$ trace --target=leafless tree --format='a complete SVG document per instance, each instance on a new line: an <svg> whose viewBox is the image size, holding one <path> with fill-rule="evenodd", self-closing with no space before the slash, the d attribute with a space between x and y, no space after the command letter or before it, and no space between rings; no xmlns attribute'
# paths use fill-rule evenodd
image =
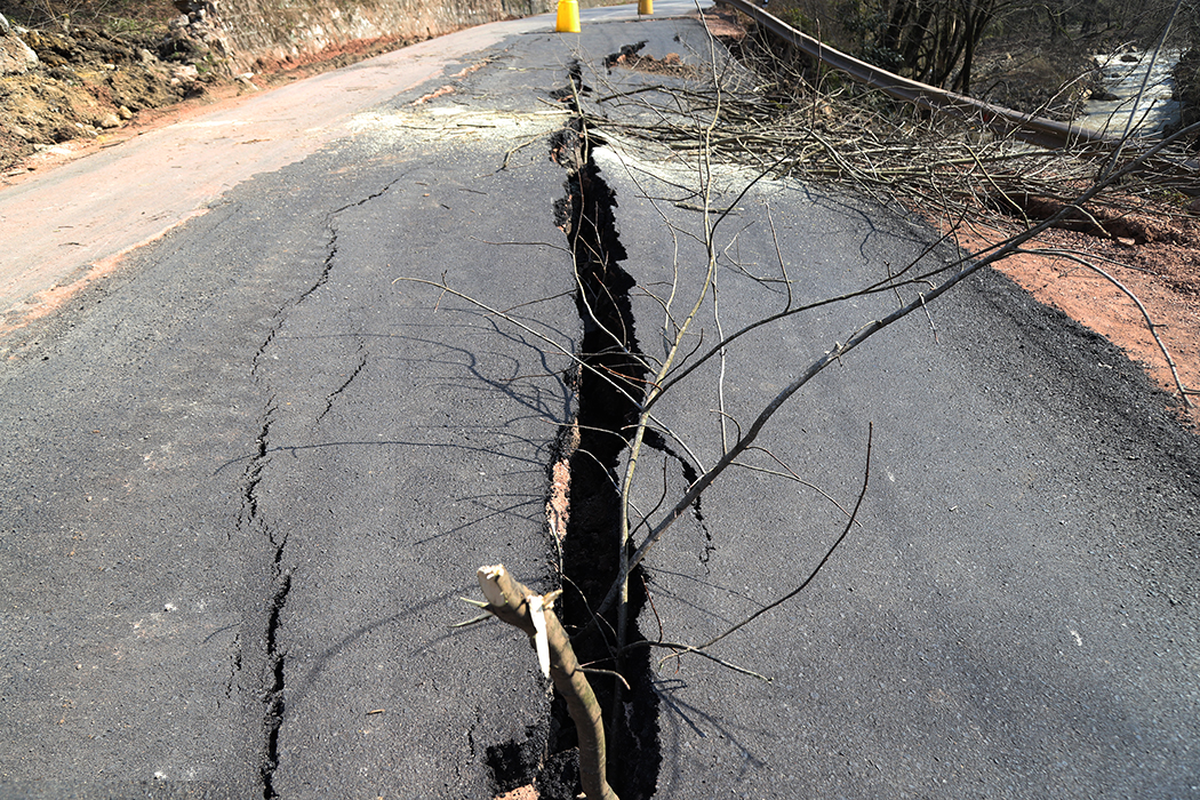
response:
<svg viewBox="0 0 1200 800"><path fill-rule="evenodd" d="M573 170L572 204L596 189L592 158L601 143L617 155L613 165L653 162L667 153L690 164L686 177L675 172L676 186L692 196L699 227L687 231L662 218L674 237L692 237L704 247L705 263L672 263L674 281L651 294L662 313L662 325L647 337L663 341L661 354L649 355L632 348L621 318L604 309L611 246L581 230L599 225L600 211L564 215L564 227L576 262L579 304L585 324L601 332L592 353L577 353L480 298L466 296L445 280L431 285L537 338L628 403L629 413L605 436L618 437L624 450L619 469L606 468L617 503L609 582L591 595L578 589L569 575L553 593L540 594L512 579L500 566L481 568L480 581L488 600L485 611L527 632L580 729L584 789L590 799L615 797L605 774L605 728L618 728L617 716L593 695L588 676L611 685L614 697L629 689L624 661L631 652L663 647L676 657L701 656L753 676L749 670L712 655L712 646L803 591L853 528L870 476L870 437L864 437L866 464L852 503L839 503L846 523L794 589L706 642L680 642L630 637L632 581L640 564L717 480L730 480L739 469L763 469L748 462L773 416L820 373L894 323L929 306L974 272L1027 249L1041 231L1093 212L1116 184L1153 172L1164 143L1130 148L1119 164L1100 181L1084 180L1077 162L1095 158L1090 154L1037 152L1002 141L981 142L959 133L919 128L901 112L884 124L879 112L849 114L856 135L838 139L817 107L841 101L825 94L799 99L787 125L764 125L765 115L777 114L730 78L738 73L713 42L706 56L712 72L635 87L607 87L585 102L581 79L572 80L577 122L555 145L556 158ZM717 295L718 230L730 223L730 212L759 184L788 174L822 182L836 181L869 196L922 201L923 206L960 225L980 198L1016 203L1020 197L1054 189L1064 200L1040 218L1030 218L1024 230L985 250L948 260L931 258L936 246L953 241L953 230L907 264L890 267L850 292L800 303L781 258L771 282L783 288L780 307L737 329L724 329ZM819 344L808 356L798 354L784 388L760 399L757 414L737 420L718 402L715 438L702 449L660 413L663 400L693 381L709 380L716 364L719 399L725 358L739 341L764 327L821 307L869 296L895 297L891 311L863 318L847 339ZM648 509L635 499L655 495L656 472L646 470L643 455L649 439L669 441L699 468L679 493ZM584 597L584 615L575 615L572 636L598 635L609 658L580 663L553 610L574 592ZM701 317L716 323L717 342L702 342L692 331ZM804 480L792 465L780 462L774 473L782 479ZM716 187L735 184L739 189L717 204ZM1082 254L1067 255L1103 273ZM717 454L713 461L693 455L703 450ZM646 179L626 165L631 182ZM602 460L597 453L582 452L581 459ZM616 360L593 359L601 351Z"/></svg>

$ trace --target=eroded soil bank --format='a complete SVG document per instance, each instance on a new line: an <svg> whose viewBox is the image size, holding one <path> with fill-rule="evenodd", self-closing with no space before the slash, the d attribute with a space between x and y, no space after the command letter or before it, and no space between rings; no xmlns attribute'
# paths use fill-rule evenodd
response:
<svg viewBox="0 0 1200 800"><path fill-rule="evenodd" d="M82 17L53 13L55 2L33 4L24 0L0 0L0 173L8 180L77 154L112 145L157 122L159 111L207 104L294 80L414 43L421 37L373 36L297 52L292 58L256 59L254 71L239 72L229 41L210 21L201 2L160 0L145 2L81 2ZM93 5L106 11L88 13Z"/></svg>

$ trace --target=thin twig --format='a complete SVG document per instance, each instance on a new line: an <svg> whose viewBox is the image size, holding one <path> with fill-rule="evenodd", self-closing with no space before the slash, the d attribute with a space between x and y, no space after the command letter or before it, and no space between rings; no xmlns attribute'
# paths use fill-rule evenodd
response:
<svg viewBox="0 0 1200 800"><path fill-rule="evenodd" d="M1189 392L1183 386L1175 363L1166 346L1158 334L1157 327L1146 308L1137 296L1114 276L1081 256L1068 250L1035 248L1033 249L1023 249L1018 252L1040 255L1052 255L1072 261L1093 271L1110 282L1127 296L1136 305L1142 316L1150 333L1167 363L1176 387L1185 406L1190 409L1194 407L1188 396Z"/></svg>

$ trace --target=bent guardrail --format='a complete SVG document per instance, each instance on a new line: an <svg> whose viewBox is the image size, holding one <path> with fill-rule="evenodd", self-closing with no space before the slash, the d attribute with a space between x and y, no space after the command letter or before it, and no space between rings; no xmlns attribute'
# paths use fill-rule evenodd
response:
<svg viewBox="0 0 1200 800"><path fill-rule="evenodd" d="M794 28L749 0L716 0L720 4L727 5L751 17L768 32L817 61L890 96L929 110L971 119L1002 135L1010 135L1037 146L1052 148L1083 145L1106 149L1117 144L1117 138L1084 129L1079 126L1012 110L903 77L841 52Z"/></svg>

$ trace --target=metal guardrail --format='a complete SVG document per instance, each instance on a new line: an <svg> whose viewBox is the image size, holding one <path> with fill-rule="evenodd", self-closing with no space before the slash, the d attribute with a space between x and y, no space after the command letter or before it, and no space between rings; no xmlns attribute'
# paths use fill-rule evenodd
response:
<svg viewBox="0 0 1200 800"><path fill-rule="evenodd" d="M1081 145L1107 149L1117 144L1117 139L1073 125L1008 109L893 74L881 68L845 54L794 28L764 10L760 4L746 0L716 0L748 15L765 30L818 62L897 99L912 103L918 107L973 120L1003 135L1010 135L1035 145L1048 148L1057 148Z"/></svg>

